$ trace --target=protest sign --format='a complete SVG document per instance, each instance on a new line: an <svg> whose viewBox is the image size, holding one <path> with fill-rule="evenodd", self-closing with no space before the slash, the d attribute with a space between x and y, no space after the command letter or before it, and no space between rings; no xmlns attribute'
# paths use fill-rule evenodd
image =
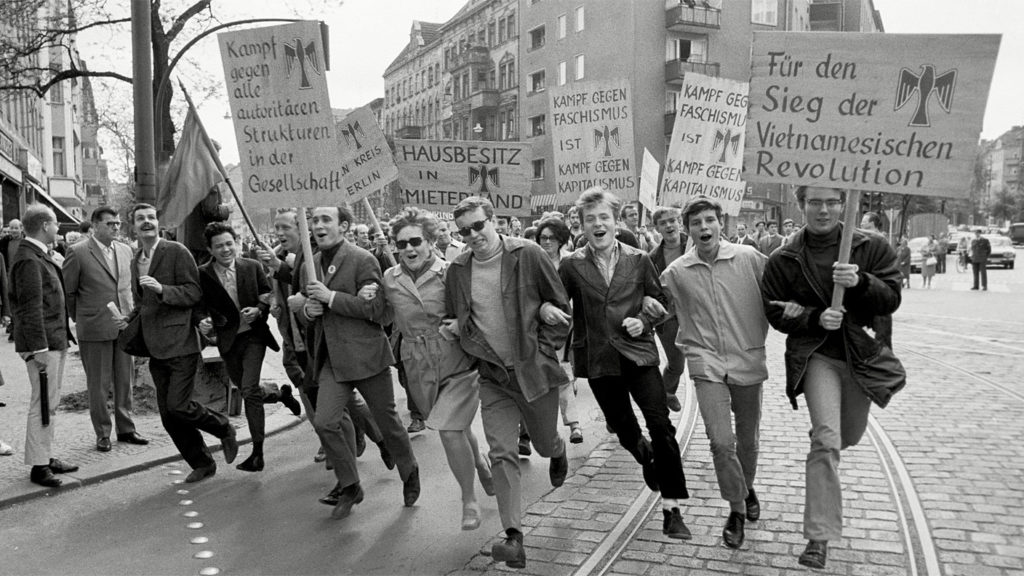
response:
<svg viewBox="0 0 1024 576"><path fill-rule="evenodd" d="M666 205L677 204L681 206L693 197L704 197L720 202L725 214L738 215L746 187L741 178L748 95L748 83L687 72L685 76L677 107L677 112L666 162L666 169L661 188L661 202Z"/></svg>
<svg viewBox="0 0 1024 576"><path fill-rule="evenodd" d="M222 33L218 37L244 181L243 188L248 208L263 207L336 205L346 198L346 184L338 161L340 154L326 83L326 61L319 22L305 21L285 25Z"/></svg>
<svg viewBox="0 0 1024 576"><path fill-rule="evenodd" d="M966 198L969 192L982 122L1000 40L1000 35L909 35L866 33L753 33L752 71L743 178L750 181L802 184L895 193Z"/></svg>
<svg viewBox="0 0 1024 576"><path fill-rule="evenodd" d="M637 172L633 134L632 90L628 80L620 79L603 82L583 82L550 89L549 105L551 133L554 156L557 205L571 203L587 188L600 185L627 201L637 200Z"/></svg>
<svg viewBox="0 0 1024 576"><path fill-rule="evenodd" d="M647 148L645 148L643 158L638 199L639 203L650 212L655 211L657 204L657 198L658 182L660 171L660 165Z"/></svg>
<svg viewBox="0 0 1024 576"><path fill-rule="evenodd" d="M496 213L503 215L528 216L530 212L530 143L503 141L452 141L396 140L394 154L398 169L402 204L416 206L437 212L451 212L460 201L471 196L487 197L494 206Z"/></svg>
<svg viewBox="0 0 1024 576"><path fill-rule="evenodd" d="M350 203L354 203L366 197L376 190L380 189L397 178L398 170L385 137L369 107L361 107L352 111L337 124L338 139L342 157L336 167L341 173L344 186L344 200Z"/></svg>

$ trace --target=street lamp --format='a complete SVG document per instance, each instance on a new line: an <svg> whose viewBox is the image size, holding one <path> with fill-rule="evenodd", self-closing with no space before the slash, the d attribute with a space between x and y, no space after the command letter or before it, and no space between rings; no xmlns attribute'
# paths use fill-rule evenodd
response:
<svg viewBox="0 0 1024 576"><path fill-rule="evenodd" d="M484 130L481 124L478 121L472 129L472 131L475 135L477 140L482 139L481 136Z"/></svg>

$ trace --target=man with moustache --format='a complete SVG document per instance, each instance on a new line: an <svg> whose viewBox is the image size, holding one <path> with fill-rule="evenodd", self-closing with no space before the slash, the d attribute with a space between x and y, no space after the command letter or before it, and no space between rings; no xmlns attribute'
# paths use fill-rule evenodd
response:
<svg viewBox="0 0 1024 576"><path fill-rule="evenodd" d="M679 209L674 207L661 207L654 211L652 218L656 229L662 240L656 248L650 253L650 257L659 275L686 251L686 243L680 232L680 216ZM681 411L681 405L676 394L680 379L685 369L685 359L683 353L675 344L679 324L675 316L670 316L667 320L655 328L657 334L667 358L667 363L662 373L668 408L675 413Z"/></svg>
<svg viewBox="0 0 1024 576"><path fill-rule="evenodd" d="M90 220L95 224L92 236L77 244L70 246L63 268L69 315L75 318L77 336L89 394L90 414L96 436L96 449L101 452L111 451L111 418L107 406L107 398L113 388L114 420L118 442L143 445L149 442L138 434L131 416L132 402L133 360L117 343L118 329L109 322L108 303L114 303L118 310L129 313L133 308L131 277L132 248L114 239L123 225L117 211L108 206L102 206L93 211Z"/></svg>
<svg viewBox="0 0 1024 576"><path fill-rule="evenodd" d="M730 504L730 512L723 531L723 540L729 548L739 548L745 540L745 520L756 521L760 516L760 503L753 489L757 466L762 385L768 376L764 346L768 325L764 316L761 295L761 279L767 258L754 248L730 243L722 239L722 207L716 202L702 197L689 201L683 211L682 220L696 247L669 266L661 275L661 282L671 297L679 328L675 343L678 348L685 350L701 414L710 443L720 494Z"/></svg>
<svg viewBox="0 0 1024 576"><path fill-rule="evenodd" d="M126 316L113 316L114 324L123 331L138 316L142 338L150 355L149 368L156 388L157 400L163 426L192 471L184 480L190 483L199 481L216 474L216 464L200 432L205 432L221 439L225 461L232 464L238 452L235 429L224 414L211 410L192 399L196 373L200 360L200 346L193 315L202 298L198 269L189 250L182 244L159 237L159 224L156 208L141 202L132 208L130 215L139 246L132 263L134 309Z"/></svg>
<svg viewBox="0 0 1024 576"><path fill-rule="evenodd" d="M681 501L689 497L674 428L670 420L665 391L658 368L660 358L654 338L654 326L665 320L667 299L661 288L656 271L647 253L616 240L614 236L621 204L617 196L597 186L582 193L576 204L579 208L587 244L562 260L558 271L572 303L574 371L577 377L587 378L602 412L623 446L641 466L647 487L662 495L663 534L671 538L688 539L692 537L681 516ZM633 410L631 399L642 413L651 438L645 439Z"/></svg>
<svg viewBox="0 0 1024 576"><path fill-rule="evenodd" d="M492 558L514 568L524 568L526 560L521 522L521 477L518 450L520 420L525 420L538 454L551 458L548 477L555 488L563 484L568 472L567 448L557 429L559 387L570 380L558 361L557 351L564 346L568 331L568 305L565 290L549 257L535 242L498 235L493 206L486 198L475 196L462 200L453 211L458 231L471 249L456 257L449 268L446 286L447 311L455 317L445 321L449 331L459 335L464 351L476 359L480 380L481 413L492 467L492 474L505 540L492 545Z"/></svg>
<svg viewBox="0 0 1024 576"><path fill-rule="evenodd" d="M319 279L308 282L305 295L296 295L306 319L313 322L309 342L313 354L311 370L319 385L315 422L341 488L331 517L339 519L349 516L354 505L362 502L364 495L356 465L355 435L350 419L345 419L345 409L356 389L364 397L383 436L385 445L396 461L403 484L404 506L413 506L420 495L419 468L407 434L397 414L390 371L394 358L382 325L386 321L384 296L382 292L369 301L357 296L360 289L370 284L381 285L381 270L375 258L368 252L349 243L343 236L354 220L348 209L341 207L317 207L312 212L312 233L319 247L313 263Z"/></svg>

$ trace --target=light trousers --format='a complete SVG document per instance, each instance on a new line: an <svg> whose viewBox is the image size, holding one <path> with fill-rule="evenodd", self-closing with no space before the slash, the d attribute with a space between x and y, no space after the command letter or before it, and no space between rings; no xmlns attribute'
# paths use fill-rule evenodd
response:
<svg viewBox="0 0 1024 576"><path fill-rule="evenodd" d="M26 364L31 388L30 402L27 417L25 449L25 464L32 466L49 464L56 423L56 415L60 397L60 392L67 350L50 351L37 355L37 358L45 358L48 387L49 415L49 426L42 426L42 399L39 372L35 362Z"/></svg>

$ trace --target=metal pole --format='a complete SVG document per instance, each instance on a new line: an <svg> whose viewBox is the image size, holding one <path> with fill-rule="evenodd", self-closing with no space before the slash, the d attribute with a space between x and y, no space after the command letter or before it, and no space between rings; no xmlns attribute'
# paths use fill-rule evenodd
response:
<svg viewBox="0 0 1024 576"><path fill-rule="evenodd" d="M154 124L154 112L152 74L151 12L150 0L132 0L131 7L132 30L133 74L136 168L136 199L141 202L155 204L157 199L155 150L153 134Z"/></svg>

